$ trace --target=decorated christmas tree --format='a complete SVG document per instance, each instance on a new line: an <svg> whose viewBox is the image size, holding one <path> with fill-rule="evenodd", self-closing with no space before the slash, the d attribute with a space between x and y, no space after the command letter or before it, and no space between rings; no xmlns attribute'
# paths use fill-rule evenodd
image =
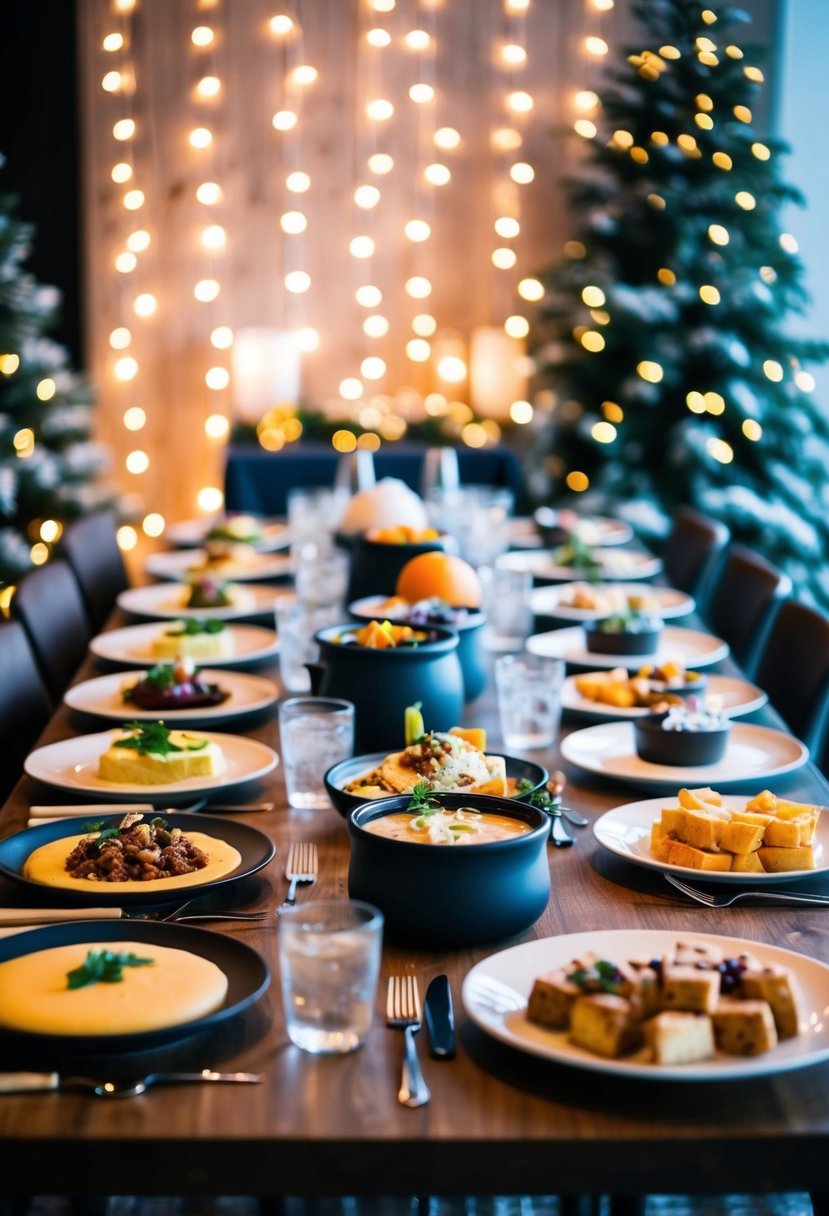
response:
<svg viewBox="0 0 829 1216"><path fill-rule="evenodd" d="M727 8L712 10L686 0L648 0L631 6L645 31L646 47L627 48L590 117L576 125L588 145L581 175L568 189L577 227L560 263L539 276L546 288L533 335L536 361L551 411L530 477L536 496L549 501L577 498L580 506L617 510L652 538L666 533L673 508L685 502L727 523L733 534L788 570L802 595L829 603L829 574L821 568L829 551L829 413L815 402L809 364L827 357L823 344L794 339L786 323L807 304L796 240L783 228L782 211L802 198L780 177L781 142L758 136L752 125L764 78L755 53L741 42L746 14Z"/></svg>
<svg viewBox="0 0 829 1216"><path fill-rule="evenodd" d="M109 498L108 492L93 481L105 462L104 448L90 439L92 408L90 388L70 369L67 350L47 336L60 301L56 289L38 284L24 268L32 237L31 227L17 219L15 198L0 194L0 585L13 582L33 566L47 561L66 521Z"/></svg>

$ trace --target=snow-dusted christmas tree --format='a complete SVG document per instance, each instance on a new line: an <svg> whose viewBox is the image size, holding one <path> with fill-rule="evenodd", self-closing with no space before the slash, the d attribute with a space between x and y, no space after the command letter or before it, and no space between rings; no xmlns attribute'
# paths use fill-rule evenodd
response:
<svg viewBox="0 0 829 1216"><path fill-rule="evenodd" d="M112 497L95 479L105 462L105 450L91 439L92 408L90 387L70 369L67 350L47 336L60 301L58 290L38 284L24 268L33 230L17 218L15 198L0 194L0 583L11 583L33 566L48 560L65 522Z"/></svg>
<svg viewBox="0 0 829 1216"><path fill-rule="evenodd" d="M621 512L653 537L665 532L673 508L687 502L729 524L733 534L788 570L803 596L829 603L829 574L823 569L829 550L829 408L814 401L808 364L827 357L822 345L792 338L786 320L807 306L796 239L783 229L782 210L801 196L780 178L781 143L757 135L753 115L764 82L754 52L742 43L746 15L728 7L709 9L688 0L649 0L632 4L647 43L626 49L591 117L578 127L589 146L580 178L570 185L570 202L578 223L561 262L541 275L545 291L533 337L542 385L553 391L554 403L533 474L536 491L552 502L567 497Z"/></svg>

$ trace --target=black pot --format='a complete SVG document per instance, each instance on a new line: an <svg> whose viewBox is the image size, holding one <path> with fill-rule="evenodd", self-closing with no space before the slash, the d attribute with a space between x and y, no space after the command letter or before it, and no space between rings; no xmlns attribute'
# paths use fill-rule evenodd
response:
<svg viewBox="0 0 829 1216"><path fill-rule="evenodd" d="M654 692L683 698L702 693L708 685L709 679L707 674L694 672L696 679L690 680L686 678L685 682L679 685L673 684L669 685L661 681L650 679L651 687Z"/></svg>
<svg viewBox="0 0 829 1216"><path fill-rule="evenodd" d="M721 727L713 730L693 731L663 730L661 726L667 715L663 713L635 719L633 723L636 751L640 758L651 763L677 767L710 765L720 761L725 753L732 723L727 722Z"/></svg>
<svg viewBox="0 0 829 1216"><path fill-rule="evenodd" d="M604 620L585 622L584 627L587 650L593 653L628 656L655 654L658 649L663 627L661 620L652 620L638 630L624 630L613 632L605 632L599 627L605 624Z"/></svg>
<svg viewBox="0 0 829 1216"><path fill-rule="evenodd" d="M441 804L451 808L470 805L487 812L524 820L533 830L513 839L476 845L431 845L392 840L363 830L365 824L378 817L410 807L408 794L364 804L350 813L346 821L351 847L348 882L350 898L368 901L383 910L388 935L418 946L433 948L458 948L498 941L527 930L545 911L550 894L550 870L547 855L550 822L545 812L517 801L482 795L444 794L436 796Z"/></svg>
<svg viewBox="0 0 829 1216"><path fill-rule="evenodd" d="M394 595L398 576L405 565L413 558L423 553L445 548L444 540L440 538L412 543L393 543L369 540L366 535L358 535L351 540L351 565L347 596L349 601L370 595Z"/></svg>
<svg viewBox="0 0 829 1216"><path fill-rule="evenodd" d="M308 665L314 695L344 698L355 703L355 751L364 752L385 749L386 753L399 750L403 736L406 707L421 701L424 720L432 730L445 731L460 723L464 702L463 676L458 656L458 635L450 630L429 627L425 631L434 639L412 647L374 649L335 641L342 635L354 632L354 624L350 622L320 630L314 637L320 648L319 663Z"/></svg>
<svg viewBox="0 0 829 1216"><path fill-rule="evenodd" d="M440 624L442 628L450 629L457 633L459 638L458 657L462 668L464 684L464 698L467 703L477 699L484 690L487 680L486 654L483 647L482 632L487 616L482 612L469 611L463 619L453 624ZM384 597L370 595L347 604L347 611L357 620L368 621L382 618L382 611L373 610L372 606L380 605ZM395 623L409 624L419 629L432 627L410 619L404 615L396 615L392 618Z"/></svg>

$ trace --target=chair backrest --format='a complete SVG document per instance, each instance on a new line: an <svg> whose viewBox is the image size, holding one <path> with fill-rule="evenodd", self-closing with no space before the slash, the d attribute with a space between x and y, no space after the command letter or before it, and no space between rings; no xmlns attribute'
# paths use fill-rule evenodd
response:
<svg viewBox="0 0 829 1216"><path fill-rule="evenodd" d="M664 545L662 554L666 577L671 585L694 596L698 609L703 610L709 581L715 573L725 548L730 538L730 532L724 524L709 518L689 507L681 507L676 513L672 529Z"/></svg>
<svg viewBox="0 0 829 1216"><path fill-rule="evenodd" d="M117 541L115 517L109 512L96 512L75 521L66 527L60 546L60 555L67 560L78 582L90 620L95 630L99 631L114 606L117 595L127 587L128 581L122 556Z"/></svg>
<svg viewBox="0 0 829 1216"><path fill-rule="evenodd" d="M48 721L51 708L36 662L22 625L18 621L0 622L0 736L2 740L3 763L0 767L0 804L5 801L22 772L24 760Z"/></svg>
<svg viewBox="0 0 829 1216"><path fill-rule="evenodd" d="M768 694L772 704L795 735L807 744L815 761L820 759L829 726L829 618L817 610L790 599L782 605L773 624L757 668L756 681Z"/></svg>
<svg viewBox="0 0 829 1216"><path fill-rule="evenodd" d="M728 642L734 657L748 677L754 675L759 657L767 639L781 602L792 593L791 578L751 550L733 544L728 551L724 565L712 588L708 603L707 619L714 632Z"/></svg>
<svg viewBox="0 0 829 1216"><path fill-rule="evenodd" d="M48 693L54 702L59 702L65 689L86 654L91 631L78 583L68 565L59 558L29 573L19 584L11 602L12 615L23 625Z"/></svg>

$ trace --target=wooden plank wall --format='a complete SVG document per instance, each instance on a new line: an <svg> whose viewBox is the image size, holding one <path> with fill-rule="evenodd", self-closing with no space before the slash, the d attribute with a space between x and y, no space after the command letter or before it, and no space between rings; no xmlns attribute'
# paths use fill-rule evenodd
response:
<svg viewBox="0 0 829 1216"><path fill-rule="evenodd" d="M583 50L584 35L602 33L612 47L630 39L631 23L624 0L603 15L587 0L532 0L528 16L528 64L514 79L535 97L535 109L522 125L525 143L519 156L535 166L535 181L521 190L521 226L515 271L496 271L490 266L497 160L491 149L491 129L501 124L506 73L493 65L493 44L506 32L503 0L400 0L384 22L395 39L384 55L383 82L371 79L370 61L358 45L369 0L305 0L292 5L254 0L139 0L131 18L116 15L112 0L80 0L89 367L99 388L101 437L112 446L114 474L140 516L156 510L169 519L193 517L201 487L221 485L222 440L205 437L206 416L232 413L232 388L213 393L203 383L207 367L230 365L228 352L212 351L208 338L213 326L310 324L321 332L320 349L303 360L303 396L312 402L335 398L341 377L355 374L366 353L381 353L390 368L379 392L410 384L427 391L429 371L404 358L415 306L401 288L411 273L426 274L435 285L428 307L441 326L468 336L475 326L499 323L516 308L515 283L556 257L568 233L561 197L561 176L578 168L579 140L562 134L572 125L574 93L599 84L597 64ZM412 53L402 48L403 33L433 20L436 29L437 125L455 126L464 137L460 148L439 157L452 168L452 183L433 192L431 241L418 247L402 238L403 223L413 214L418 166L416 116L406 90L416 78ZM269 121L280 104L285 52L268 31L268 19L279 11L289 11L302 22L305 60L319 69L318 81L305 91L299 137L279 135ZM378 146L396 156L393 176L374 180L361 170L371 141L365 121L354 118L374 88L394 100L396 118L377 135ZM126 112L139 124L130 152L145 205L129 214L109 173L126 146L113 140L112 123ZM124 62L134 64L136 89L130 102L101 90L102 77L118 58L101 50L104 35L122 28L132 35ZM284 237L277 221L290 202L281 184L292 167L311 174L312 190L299 199L310 220L304 237ZM353 290L362 280L379 282L390 335L374 344L363 336ZM131 274L118 274L113 261L133 228L147 229L152 241ZM313 287L304 297L287 297L281 281L299 243ZM375 181L383 191L382 203L367 219L354 211L352 191L359 180ZM368 230L378 243L370 274L346 252L352 235ZM195 103L192 85L206 69L221 77L222 91L218 103ZM227 248L209 256L199 243L199 231L209 221L226 227ZM195 53L189 37L194 26L209 23L218 31L215 52ZM213 210L195 202L195 189L203 179L220 182L225 200ZM215 275L223 289L212 305L193 300L193 284ZM196 152L186 141L191 127L204 124L216 131L212 149ZM112 376L118 353L135 356L140 371L125 385ZM131 305L139 292L151 292L159 302L153 318L136 319ZM125 429L122 415L131 405L144 408L148 422L139 432ZM112 351L108 335L122 324L133 334L128 351ZM148 470L128 474L123 461L136 448L149 454Z"/></svg>

